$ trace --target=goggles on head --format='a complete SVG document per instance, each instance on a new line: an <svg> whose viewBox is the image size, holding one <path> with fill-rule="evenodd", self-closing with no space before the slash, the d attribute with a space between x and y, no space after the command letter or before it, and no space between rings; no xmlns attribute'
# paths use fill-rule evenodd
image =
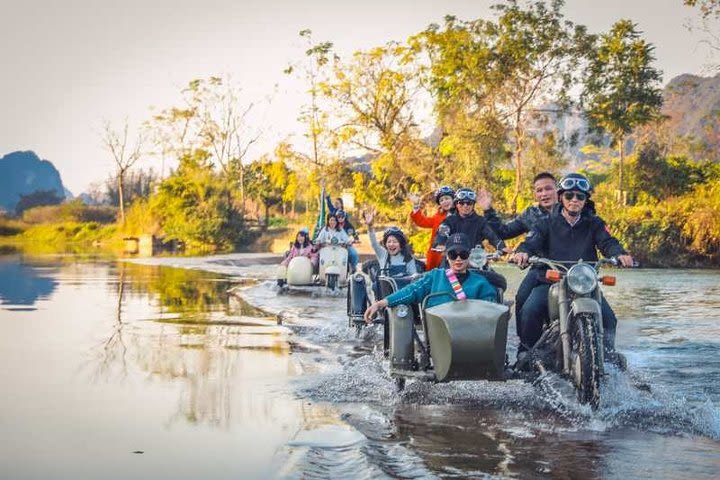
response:
<svg viewBox="0 0 720 480"><path fill-rule="evenodd" d="M468 201L474 202L477 200L477 196L475 192L470 190L461 190L463 191L458 191L455 195L455 201L467 200Z"/></svg>
<svg viewBox="0 0 720 480"><path fill-rule="evenodd" d="M590 183L587 179L581 178L563 178L559 183L559 188L565 191L568 190L577 189L583 192L589 192L591 187Z"/></svg>

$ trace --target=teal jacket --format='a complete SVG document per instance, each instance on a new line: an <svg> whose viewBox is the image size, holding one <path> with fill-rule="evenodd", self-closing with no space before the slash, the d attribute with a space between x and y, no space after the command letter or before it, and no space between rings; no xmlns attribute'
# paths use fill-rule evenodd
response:
<svg viewBox="0 0 720 480"><path fill-rule="evenodd" d="M428 302L427 307L438 305L456 298L444 269L437 268L428 272L419 280L410 284L387 297L388 306L393 307L400 304L419 303L430 293L449 292L450 296L444 295L432 298ZM466 280L461 285L468 299L477 299L496 302L497 294L495 289L483 275L469 270Z"/></svg>

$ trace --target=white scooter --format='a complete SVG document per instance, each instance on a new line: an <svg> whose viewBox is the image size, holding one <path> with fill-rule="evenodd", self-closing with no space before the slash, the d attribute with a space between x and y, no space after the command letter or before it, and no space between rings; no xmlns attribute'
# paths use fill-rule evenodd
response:
<svg viewBox="0 0 720 480"><path fill-rule="evenodd" d="M328 289L333 290L347 285L348 261L348 250L344 246L339 244L337 239L333 239L331 243L322 246L319 253L319 270L318 279L319 283L326 285Z"/></svg>
<svg viewBox="0 0 720 480"><path fill-rule="evenodd" d="M308 257L300 256L292 258L287 266L279 265L277 271L277 283L280 288L290 287L313 286L319 284L326 285L330 290L334 290L347 284L348 262L348 250L334 239L332 243L323 245L319 253L319 273L314 275L312 263Z"/></svg>

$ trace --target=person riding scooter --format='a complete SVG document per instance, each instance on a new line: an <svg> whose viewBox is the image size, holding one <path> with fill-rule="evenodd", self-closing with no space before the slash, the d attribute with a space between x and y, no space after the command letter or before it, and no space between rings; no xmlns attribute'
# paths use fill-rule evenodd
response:
<svg viewBox="0 0 720 480"><path fill-rule="evenodd" d="M560 201L553 209L548 218L540 221L518 248L512 260L520 266L527 265L529 256L541 254L554 261L598 261L597 249L606 257L617 257L623 267L633 267L633 257L627 253L616 238L611 236L603 220L595 214L591 202L592 186L586 177L575 172L562 178L557 185L557 190ZM520 332L521 344L519 353L532 347L540 337L543 325L548 320L548 292L551 284L544 280L534 288L522 308L520 314ZM604 332L605 348L608 353L614 352L614 343L617 318L604 297L601 305Z"/></svg>
<svg viewBox="0 0 720 480"><path fill-rule="evenodd" d="M333 215L328 215L326 221L326 225L321 229L316 238L314 243L320 248L325 245L336 243L343 246L347 246L351 241L347 234L339 225L337 217Z"/></svg>
<svg viewBox="0 0 720 480"><path fill-rule="evenodd" d="M426 269L431 270L439 266L443 257L442 253L433 249L433 246L438 228L449 214L453 213L455 209L454 204L454 190L448 186L442 186L434 194L435 201L438 206L437 212L431 217L425 216L420 205L420 198L415 195L409 195L408 198L413 204L413 210L410 216L415 225L424 228L431 228L430 246L426 254Z"/></svg>
<svg viewBox="0 0 720 480"><path fill-rule="evenodd" d="M454 297L459 300L468 299L477 299L489 301L495 301L497 294L496 290L484 276L476 272L468 270L471 245L467 235L460 232L449 236L445 244L445 255L450 267L446 269L437 268L428 272L419 280L395 292L384 299L374 302L366 311L364 316L366 323L371 323L377 312L385 307L393 307L402 303L409 304L422 302L424 298L432 293L443 292L451 293L452 297L445 295L430 298L427 304L427 308L451 301Z"/></svg>

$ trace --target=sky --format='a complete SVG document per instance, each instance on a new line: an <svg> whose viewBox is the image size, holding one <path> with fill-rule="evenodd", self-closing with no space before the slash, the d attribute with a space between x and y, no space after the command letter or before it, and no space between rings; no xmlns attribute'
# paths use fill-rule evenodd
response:
<svg viewBox="0 0 720 480"><path fill-rule="evenodd" d="M18 150L32 150L57 166L66 187L76 195L107 179L115 169L112 157L102 148L101 135L104 122L119 126L127 118L131 126L139 125L157 110L178 104L180 90L191 80L213 75L231 78L242 90L248 101L256 102L254 122L264 133L249 155L250 159L272 149L280 139L301 140L302 127L296 121L305 97L302 82L282 72L288 65L303 59L304 45L297 33L304 28L312 29L315 41L332 41L341 57L394 40L401 41L452 14L462 19L490 18L492 0L368 0L353 2L338 0L142 0L107 1L103 0L25 1L0 0L0 63L0 156ZM591 32L602 33L621 17L633 20L656 49L657 67L664 71L664 83L681 73L708 74L707 65L714 61L699 32L689 32L685 25L698 22L698 11L681 5L683 0L566 0L565 18L587 26ZM157 156L142 160L142 167L162 168Z"/></svg>

